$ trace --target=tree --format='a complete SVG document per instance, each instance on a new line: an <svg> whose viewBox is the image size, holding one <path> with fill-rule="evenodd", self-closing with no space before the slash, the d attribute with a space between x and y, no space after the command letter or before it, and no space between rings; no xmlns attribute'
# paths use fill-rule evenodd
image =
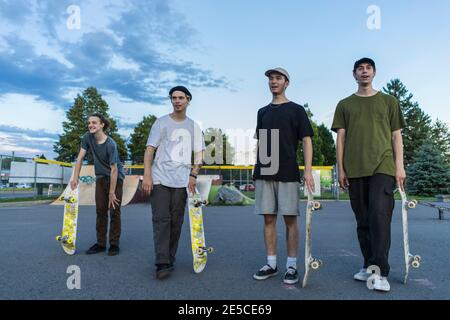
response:
<svg viewBox="0 0 450 320"><path fill-rule="evenodd" d="M450 133L448 125L438 119L433 125L431 132L431 138L436 148L440 151L444 158L447 163L450 164Z"/></svg>
<svg viewBox="0 0 450 320"><path fill-rule="evenodd" d="M233 164L233 160L235 155L235 151L229 141L229 137L219 128L209 128L205 130L204 136L205 138L206 153L206 157L211 157L210 161L206 161L208 165L214 159L220 159L221 163L214 163L220 165L229 165Z"/></svg>
<svg viewBox="0 0 450 320"><path fill-rule="evenodd" d="M415 195L428 196L433 196L439 194L449 194L450 190L450 165L445 160L439 149L435 147L434 143L430 141L427 141L418 149L412 160L412 164L407 169L407 184L408 192Z"/></svg>
<svg viewBox="0 0 450 320"><path fill-rule="evenodd" d="M131 158L134 163L143 163L144 152L145 152L147 140L152 127L157 118L152 115L147 115L149 116L144 116L142 120L138 123L130 137L130 141L128 145L128 150L129 148Z"/></svg>
<svg viewBox="0 0 450 320"><path fill-rule="evenodd" d="M318 129L318 134L320 138L321 142L321 149L320 151L324 158L323 164L328 165L332 165L336 164L336 152L335 143L331 132L323 123L317 127Z"/></svg>
<svg viewBox="0 0 450 320"><path fill-rule="evenodd" d="M417 102L412 101L413 95L409 93L404 84L398 79L394 79L389 82L383 90L384 92L393 96L398 99L406 123L406 127L402 129L404 150L405 167L412 163L412 159L415 151L418 150L421 145L430 138L431 124L431 119L419 106Z"/></svg>
<svg viewBox="0 0 450 320"><path fill-rule="evenodd" d="M1 165L1 170L10 170L11 164L11 162L27 162L27 160L26 158L14 156L13 158L2 158Z"/></svg>
<svg viewBox="0 0 450 320"><path fill-rule="evenodd" d="M312 165L316 166L320 166L324 165L325 156L322 153L323 144L318 128L317 124L312 120L314 114L310 111L308 103L305 103L304 106L305 109L312 126L313 132L312 142L313 146L313 154ZM300 165L304 165L303 144L301 140L297 152L297 161Z"/></svg>
<svg viewBox="0 0 450 320"><path fill-rule="evenodd" d="M119 136L117 128L116 121L108 115L109 107L105 100L104 101L95 87L88 87L82 94L78 94L74 101L73 105L67 112L67 121L63 121L63 134L59 136L59 141L54 144L54 151L58 154L57 161L72 162L76 160L80 147L82 137L87 131L87 121L90 114L95 113L102 113L110 122L110 127L105 131L116 143L118 148L119 156L122 160L127 159L127 151L124 140ZM93 160L90 152L87 156L89 164Z"/></svg>

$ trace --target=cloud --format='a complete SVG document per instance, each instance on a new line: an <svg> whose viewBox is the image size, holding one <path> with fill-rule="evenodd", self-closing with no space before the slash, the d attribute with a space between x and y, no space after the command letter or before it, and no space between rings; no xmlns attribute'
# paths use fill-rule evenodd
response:
<svg viewBox="0 0 450 320"><path fill-rule="evenodd" d="M10 126L0 125L0 154L4 155L8 155L14 152L19 156L32 157L43 153L47 156L53 156L53 144L58 139L58 135L38 130L25 130L21 128Z"/></svg>
<svg viewBox="0 0 450 320"><path fill-rule="evenodd" d="M3 135L2 146L4 152L13 149L33 154L38 150L52 153L52 144L57 138L56 134L61 133L66 110L72 105L74 98L89 86L96 86L110 105L111 115L117 118L120 134L126 138L145 114L161 115L167 104L167 93L172 86L180 84L195 88L229 88L227 80L191 61L185 61L174 53L189 50L196 41L197 32L190 27L183 15L174 9L170 0L155 0L151 2L82 0L76 3L80 8L81 28L69 30L66 23L70 13L66 12L73 0L50 1L2 0L0 5L0 131Z"/></svg>
<svg viewBox="0 0 450 320"><path fill-rule="evenodd" d="M228 87L226 79L214 76L211 71L205 70L189 61L184 61L163 52L170 52L170 48L187 50L195 32L185 21L182 15L175 12L170 6L170 1L160 0L139 3L128 1L123 2L86 0L80 2L81 29L69 30L66 26L66 21L69 16L66 10L73 3L69 1L41 2L37 3L24 1L5 1L1 6L0 57L0 93L17 92L33 94L57 104L63 104L66 90L74 86L83 87L94 86L101 90L109 90L134 100L158 104L163 102L170 87L179 83L195 87ZM164 73L172 76L159 78Z"/></svg>
<svg viewBox="0 0 450 320"><path fill-rule="evenodd" d="M62 123L65 119L65 115L63 110L48 102L40 100L38 96L13 93L0 95L0 117L2 126L18 127L22 129L26 129L38 131L40 130L51 133L60 133L62 130Z"/></svg>

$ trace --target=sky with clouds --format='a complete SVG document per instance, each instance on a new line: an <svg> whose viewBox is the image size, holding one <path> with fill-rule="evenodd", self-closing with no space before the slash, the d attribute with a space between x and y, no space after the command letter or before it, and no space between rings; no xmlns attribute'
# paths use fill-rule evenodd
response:
<svg viewBox="0 0 450 320"><path fill-rule="evenodd" d="M10 154L14 150L18 155L31 156L43 153L49 158L55 157L52 146L61 132L65 114L76 96L89 86L96 86L110 107L110 113L118 122L122 136L126 139L144 115L153 114L159 116L169 113L172 108L166 94L173 85L186 85L194 95L187 113L204 127L219 127L225 130L251 130L255 127L257 110L268 103L271 97L263 71L281 65L291 73L291 82L287 92L290 99L301 104L309 103L315 120L330 126L336 102L356 91L351 72L353 62L363 56L370 56L377 62L378 72L374 85L379 89L391 79L400 78L427 114L449 123L448 100L443 97L450 87L446 71L450 69L450 43L450 2L438 0L423 1L417 0L378 1L352 0L343 1L325 0L314 1L286 0L221 0L116 0L48 1L0 0L0 154ZM379 29L370 29L366 23L374 15L368 8L373 4L379 9Z"/></svg>

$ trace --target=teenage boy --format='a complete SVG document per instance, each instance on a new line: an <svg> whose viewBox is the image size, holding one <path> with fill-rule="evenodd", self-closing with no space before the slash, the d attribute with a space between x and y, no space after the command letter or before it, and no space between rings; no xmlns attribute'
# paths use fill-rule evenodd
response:
<svg viewBox="0 0 450 320"><path fill-rule="evenodd" d="M391 220L394 207L394 189L396 184L403 190L406 177L403 162L403 147L401 131L405 124L398 101L392 96L375 90L372 85L376 72L375 62L369 58L363 58L355 62L353 70L353 76L359 87L356 93L340 101L337 105L331 130L337 132L337 159L340 187L349 190L351 205L357 221L357 234L364 261L363 268L353 276L355 280L366 281L370 275L366 271L369 266L376 265L380 270L380 275L375 275L374 290L385 291L391 290L387 277L390 269L388 260L391 238Z"/></svg>
<svg viewBox="0 0 450 320"><path fill-rule="evenodd" d="M298 231L297 218L299 211L300 187L299 189L300 174L296 156L299 140L303 141L305 169L304 177L305 185L311 193L314 189L314 182L312 174L312 141L313 131L305 109L301 106L287 99L285 92L290 82L290 77L287 71L281 67L265 71L272 96L272 102L258 111L257 118L256 138L258 139L258 153L254 172L256 207L256 214L264 215L264 237L268 263L252 276L256 280L265 280L278 274L277 259L277 236L276 227L277 215L283 216L286 227L287 251L288 255L283 282L287 284L296 284L299 280L297 269L297 259L299 232Z"/></svg>

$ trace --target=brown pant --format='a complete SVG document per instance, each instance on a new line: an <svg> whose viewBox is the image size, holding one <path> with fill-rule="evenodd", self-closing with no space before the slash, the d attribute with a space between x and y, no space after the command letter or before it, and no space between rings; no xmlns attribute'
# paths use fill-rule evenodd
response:
<svg viewBox="0 0 450 320"><path fill-rule="evenodd" d="M153 232L155 256L155 265L162 264L174 263L182 228L187 198L186 188L172 188L161 185L154 185L150 198L152 211Z"/></svg>
<svg viewBox="0 0 450 320"><path fill-rule="evenodd" d="M118 179L115 191L116 198L120 201L120 204L115 206L117 208L108 208L109 202L110 179L103 177L96 180L96 189L95 194L97 218L96 222L97 240L97 244L104 247L106 246L108 225L108 209L110 213L111 218L109 235L110 245L119 245L119 240L121 232L121 208L123 181Z"/></svg>

